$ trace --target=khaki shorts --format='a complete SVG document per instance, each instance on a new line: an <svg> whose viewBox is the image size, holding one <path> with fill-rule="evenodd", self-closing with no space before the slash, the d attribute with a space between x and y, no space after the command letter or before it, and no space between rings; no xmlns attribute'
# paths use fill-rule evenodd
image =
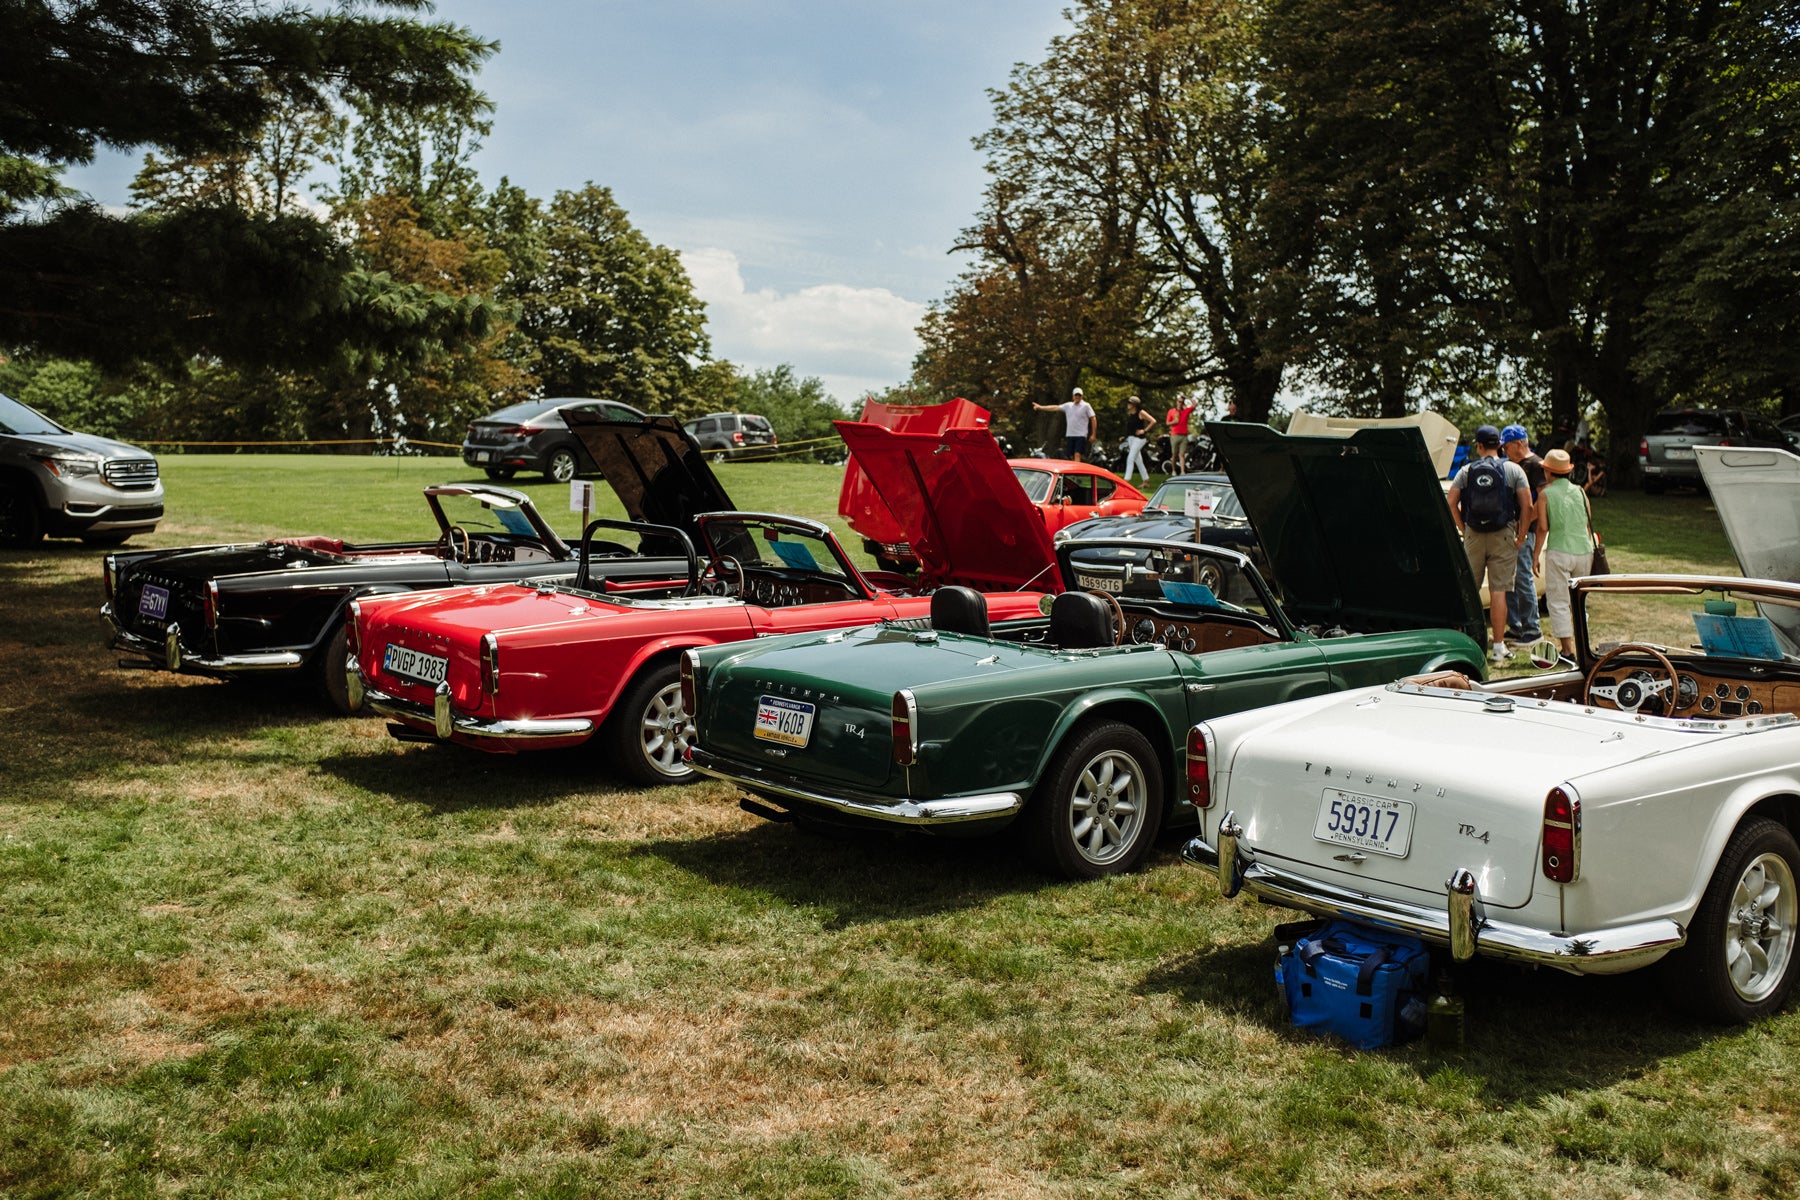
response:
<svg viewBox="0 0 1800 1200"><path fill-rule="evenodd" d="M1515 527L1509 524L1504 529L1490 532L1480 532L1464 529L1463 538L1465 551L1471 572L1477 584L1481 584L1484 570L1489 591L1507 592L1511 590L1515 581L1518 552Z"/></svg>

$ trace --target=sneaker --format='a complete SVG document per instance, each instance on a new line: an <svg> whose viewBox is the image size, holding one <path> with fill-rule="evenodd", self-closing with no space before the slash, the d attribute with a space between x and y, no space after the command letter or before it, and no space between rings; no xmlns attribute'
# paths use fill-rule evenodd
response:
<svg viewBox="0 0 1800 1200"><path fill-rule="evenodd" d="M1512 656L1511 652L1503 641L1493 644L1490 653L1490 661L1494 664L1505 664L1510 663Z"/></svg>

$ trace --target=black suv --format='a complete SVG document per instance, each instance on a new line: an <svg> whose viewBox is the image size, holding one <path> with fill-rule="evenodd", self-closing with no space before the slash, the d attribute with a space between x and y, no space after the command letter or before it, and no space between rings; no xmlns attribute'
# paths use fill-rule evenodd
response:
<svg viewBox="0 0 1800 1200"><path fill-rule="evenodd" d="M1697 445L1794 449L1793 443L1770 419L1739 409L1706 409L1684 408L1662 410L1651 417L1639 448L1643 492L1653 495L1662 493L1670 484L1702 487L1701 475L1693 448Z"/></svg>
<svg viewBox="0 0 1800 1200"><path fill-rule="evenodd" d="M489 479L506 480L519 471L537 471L553 482L567 482L582 474L598 474L598 467L567 425L563 414L576 409L607 420L644 421L647 414L627 404L594 399L561 397L529 401L503 408L470 424L461 450L464 463L484 469Z"/></svg>
<svg viewBox="0 0 1800 1200"><path fill-rule="evenodd" d="M685 423L683 428L715 463L729 458L767 456L778 443L770 421L759 415L727 412L710 414Z"/></svg>

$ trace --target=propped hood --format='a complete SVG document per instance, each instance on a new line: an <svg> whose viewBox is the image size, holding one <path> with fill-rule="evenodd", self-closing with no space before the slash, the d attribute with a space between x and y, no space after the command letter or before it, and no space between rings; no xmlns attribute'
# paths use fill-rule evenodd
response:
<svg viewBox="0 0 1800 1200"><path fill-rule="evenodd" d="M859 421L899 432L934 434L951 427L986 429L990 423L990 413L984 408L958 396L949 402L927 405L895 405L867 398ZM852 454L847 465L840 491L838 511L856 532L875 541L890 544L905 541L905 533Z"/></svg>
<svg viewBox="0 0 1800 1200"><path fill-rule="evenodd" d="M950 429L938 434L904 434L862 422L838 421L833 424L901 526L906 540L920 559L929 582L961 584L987 591L1033 589L1053 592L1061 587L1050 537L1040 512L1030 503L992 434L985 429Z"/></svg>
<svg viewBox="0 0 1800 1200"><path fill-rule="evenodd" d="M1705 484L1715 504L1741 570L1749 577L1800 583L1800 455L1773 448L1730 448L1695 446L1695 452Z"/></svg>
<svg viewBox="0 0 1800 1200"><path fill-rule="evenodd" d="M1288 617L1303 625L1336 625L1367 632L1415 628L1454 628L1485 645L1485 622L1479 595L1422 435L1417 428L1366 428L1345 437L1283 435L1263 424L1209 422L1205 428L1221 456L1278 584Z"/></svg>
<svg viewBox="0 0 1800 1200"><path fill-rule="evenodd" d="M642 422L612 421L571 409L564 414L569 427L586 448L632 520L676 526L696 538L696 514L737 508L710 470L700 449L670 416L653 416Z"/></svg>

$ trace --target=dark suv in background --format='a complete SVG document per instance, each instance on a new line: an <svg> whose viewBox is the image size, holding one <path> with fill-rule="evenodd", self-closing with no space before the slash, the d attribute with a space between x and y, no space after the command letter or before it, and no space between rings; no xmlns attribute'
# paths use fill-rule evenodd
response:
<svg viewBox="0 0 1800 1200"><path fill-rule="evenodd" d="M1794 449L1793 443L1770 419L1743 410L1682 408L1662 410L1652 416L1638 448L1643 491L1652 495L1661 494L1669 485L1703 486L1693 446L1699 445Z"/></svg>
<svg viewBox="0 0 1800 1200"><path fill-rule="evenodd" d="M577 409L608 420L643 421L647 415L634 407L621 403L594 399L561 397L528 401L506 407L470 424L461 451L464 463L484 470L490 479L505 480L519 471L537 471L553 482L567 482L582 474L598 474L598 467L567 426L563 413Z"/></svg>
<svg viewBox="0 0 1800 1200"><path fill-rule="evenodd" d="M683 428L713 461L722 462L729 458L767 456L778 443L770 421L760 415L737 413L713 413L685 423Z"/></svg>
<svg viewBox="0 0 1800 1200"><path fill-rule="evenodd" d="M44 536L77 537L92 545L118 545L134 534L152 533L163 514L164 492L156 459L147 450L108 438L71 431L24 404L0 394L0 546L30 546Z"/></svg>

